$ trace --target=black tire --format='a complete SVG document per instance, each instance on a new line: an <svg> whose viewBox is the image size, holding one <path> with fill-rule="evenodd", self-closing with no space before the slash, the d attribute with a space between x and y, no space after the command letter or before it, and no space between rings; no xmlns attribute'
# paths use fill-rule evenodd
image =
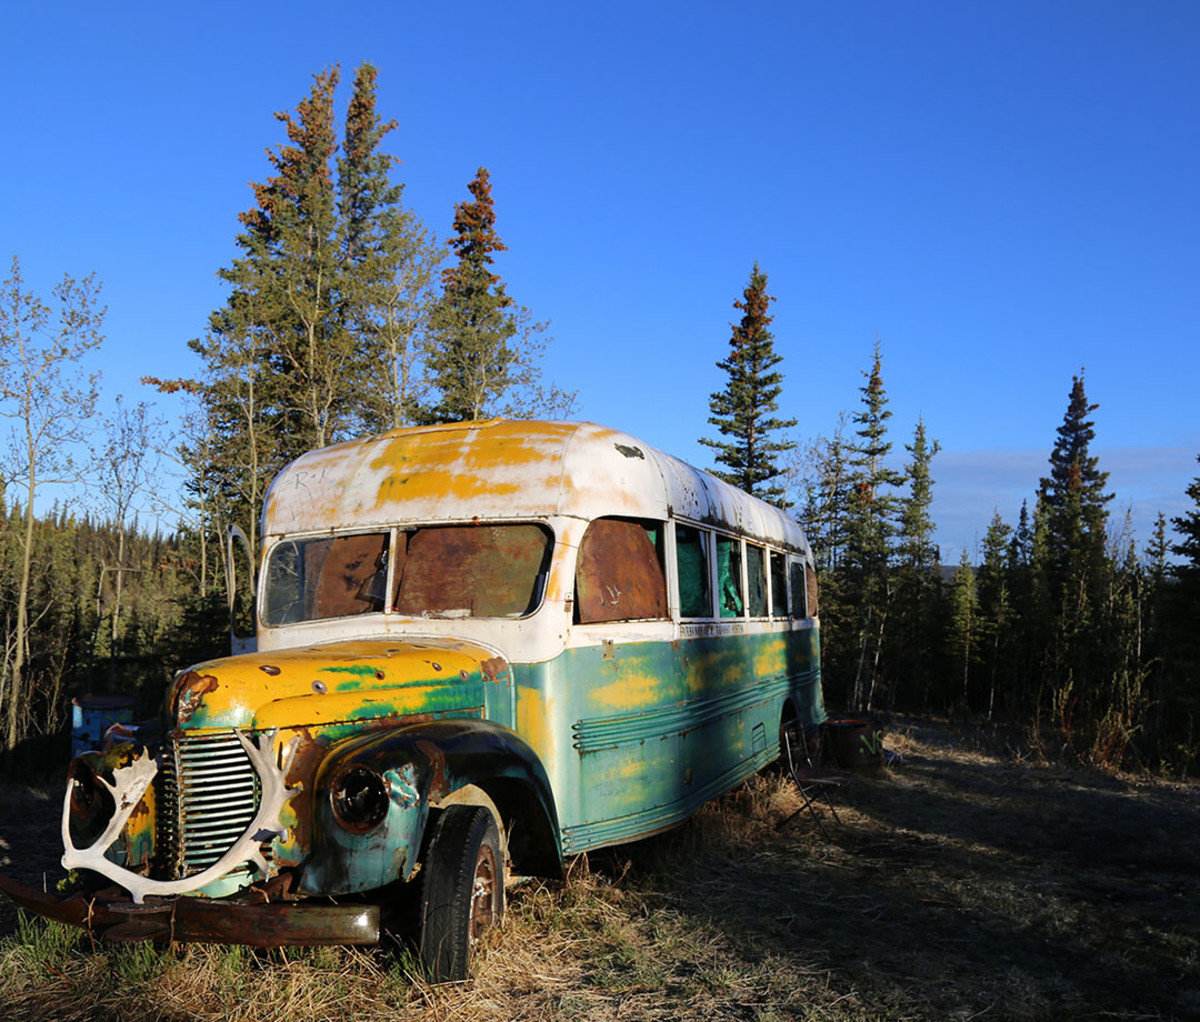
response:
<svg viewBox="0 0 1200 1022"><path fill-rule="evenodd" d="M420 958L430 978L436 982L460 980L467 978L470 947L486 928L500 923L504 907L504 863L497 823L488 808L473 806L451 806L442 812L436 822L422 869L424 878L421 914Z"/></svg>

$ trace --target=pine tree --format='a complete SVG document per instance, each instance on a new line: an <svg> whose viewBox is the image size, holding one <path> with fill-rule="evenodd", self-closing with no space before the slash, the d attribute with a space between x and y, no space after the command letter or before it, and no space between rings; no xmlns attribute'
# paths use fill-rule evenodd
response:
<svg viewBox="0 0 1200 1022"><path fill-rule="evenodd" d="M1174 573L1183 585L1197 590L1196 595L1200 597L1200 477L1196 477L1184 492L1192 501L1194 506L1183 515L1172 517L1171 521L1175 530L1181 537L1180 541L1171 545L1171 552L1183 560L1174 567ZM1200 455L1196 459L1200 463Z"/></svg>
<svg viewBox="0 0 1200 1022"><path fill-rule="evenodd" d="M932 460L940 450L940 443L929 440L923 419L918 419L911 445L904 445L910 456L905 472L909 492L899 502L896 588L900 612L891 640L891 658L897 673L912 693L920 693L922 703L927 704L937 635L940 606L940 552L933 539L935 528L931 513L933 495Z"/></svg>
<svg viewBox="0 0 1200 1022"><path fill-rule="evenodd" d="M512 302L499 275L492 271L495 253L508 250L495 230L495 215L489 172L481 166L468 186L474 201L456 204L451 248L459 261L443 272L443 295L435 313L436 347L429 355L430 370L440 392L440 401L430 415L436 421L473 421L484 417L487 409L506 389L518 354L512 342L517 330L511 311Z"/></svg>
<svg viewBox="0 0 1200 1022"><path fill-rule="evenodd" d="M1171 522L1180 539L1171 545L1171 552L1181 559L1169 568L1173 584L1163 586L1166 597L1162 608L1164 648L1168 650L1162 702L1164 709L1164 734L1161 742L1162 758L1178 769L1185 769L1200 760L1200 631L1196 628L1200 617L1200 477L1196 477L1185 491L1193 504L1184 514L1172 517Z"/></svg>
<svg viewBox="0 0 1200 1022"><path fill-rule="evenodd" d="M433 269L441 257L419 222L401 206L402 188L389 179L396 160L380 149L395 123L381 121L376 110L376 69L365 63L356 73L346 119L343 149L339 158L333 101L340 74L336 67L315 76L309 94L292 113L275 114L286 130L287 143L268 153L271 174L254 187L255 205L238 216L244 230L235 238L240 254L218 275L231 287L227 302L212 314L207 335L189 343L204 365L198 381L155 381L164 389L184 389L198 399L184 456L193 473L189 488L203 520L201 577L206 580L208 539L237 524L249 539L251 556L257 556L256 528L267 486L282 465L304 451L405 422L419 370L415 364L431 302Z"/></svg>
<svg viewBox="0 0 1200 1022"><path fill-rule="evenodd" d="M846 634L846 599L843 594L842 565L849 507L849 475L847 443L844 437L846 416L843 412L831 436L817 438L793 455L793 489L800 497L795 516L803 525L812 548L821 589L821 659L827 694L833 694L838 683L846 677L849 660L846 652L853 644Z"/></svg>
<svg viewBox="0 0 1200 1022"><path fill-rule="evenodd" d="M908 495L900 500L898 556L900 563L921 571L930 571L940 564L940 552L933 540L935 526L931 516L934 480L931 475L931 461L942 449L937 439L930 443L923 419L919 419L914 431L913 444L904 446L911 456L904 473L909 486Z"/></svg>
<svg viewBox="0 0 1200 1022"><path fill-rule="evenodd" d="M498 414L517 418L568 415L576 397L553 386L543 390L539 362L545 347L546 324L534 321L529 310L513 302L501 278L492 269L495 253L508 250L494 229L496 220L489 172L481 166L468 186L473 201L456 204L451 247L458 261L443 271L443 293L434 310L427 360L431 385L439 398L420 412L422 421L473 421Z"/></svg>
<svg viewBox="0 0 1200 1022"><path fill-rule="evenodd" d="M396 127L395 121L381 122L376 109L376 68L366 63L358 69L346 119L342 155L338 160L340 239L344 264L342 314L356 342L357 356L372 382L357 395L361 406L357 412L367 432L409 424L423 394L419 365L436 296L435 279L446 254L412 212L402 206L403 185L391 181L390 172L399 160L379 150L383 138Z"/></svg>
<svg viewBox="0 0 1200 1022"><path fill-rule="evenodd" d="M795 516L803 525L812 545L818 571L830 577L840 566L844 557L850 498L850 479L848 442L845 437L846 414L841 412L837 425L829 437L820 436L806 445L795 461L796 488L801 498ZM823 596L822 603L829 606ZM823 613L823 630L826 623Z"/></svg>
<svg viewBox="0 0 1200 1022"><path fill-rule="evenodd" d="M845 577L847 591L857 593L857 604L848 610L855 634L856 658L849 706L861 710L872 708L875 690L881 683L882 658L887 622L894 594L893 563L898 499L894 491L903 483L903 476L885 463L892 446L887 437L887 421L891 416L881 375L880 344L876 341L871 372L864 374L868 381L861 389L863 406L854 416L857 440L852 443L850 460L851 474L850 514L848 520Z"/></svg>
<svg viewBox="0 0 1200 1022"><path fill-rule="evenodd" d="M776 458L795 446L791 441L775 439L781 431L795 426L797 421L774 418L783 377L775 368L783 359L773 349L773 334L767 329L773 318L767 311L774 298L767 294L767 276L755 261L742 300L734 302L734 307L744 312L740 322L732 328L729 356L716 364L728 375L725 389L710 396L710 424L716 426L724 441L700 437L700 442L716 450L715 460L728 470L713 473L739 488L784 508L788 506L783 485L771 482L782 474Z"/></svg>
<svg viewBox="0 0 1200 1022"><path fill-rule="evenodd" d="M955 662L959 688L953 703L960 706L964 715L971 712L971 679L974 667L978 659L978 647L980 642L979 605L977 596L975 574L964 547L959 565L950 584L950 646Z"/></svg>
<svg viewBox="0 0 1200 1022"><path fill-rule="evenodd" d="M988 683L987 717L992 720L995 712L997 690L1002 680L1011 678L1012 666L1009 662L1014 635L1019 626L1012 598L1008 552L1011 548L1013 529L1004 522L997 510L993 516L983 542L983 558L977 574L977 585L981 629L981 658Z"/></svg>
<svg viewBox="0 0 1200 1022"><path fill-rule="evenodd" d="M1087 402L1082 371L1074 377L1067 410L1062 424L1057 431L1057 440L1050 456L1051 474L1041 480L1039 492L1045 502L1048 517L1049 557L1060 575L1066 573L1083 558L1091 560L1097 552L1103 552L1108 514L1106 506L1113 495L1104 491L1109 473L1099 471L1097 457L1091 454L1089 447L1095 436L1094 423L1087 417L1100 406Z"/></svg>
<svg viewBox="0 0 1200 1022"><path fill-rule="evenodd" d="M1113 568L1106 551L1107 504L1113 496L1104 492L1108 474L1098 469L1098 458L1089 452L1095 433L1089 415L1099 406L1087 403L1082 373L1073 380L1068 406L1050 457L1051 475L1041 480L1038 494L1043 533L1034 540L1043 542L1035 575L1035 614L1041 604L1050 633L1045 638L1042 678L1054 722L1063 730L1067 740L1092 745L1085 733L1108 713L1113 667L1105 660L1105 617L1108 610Z"/></svg>

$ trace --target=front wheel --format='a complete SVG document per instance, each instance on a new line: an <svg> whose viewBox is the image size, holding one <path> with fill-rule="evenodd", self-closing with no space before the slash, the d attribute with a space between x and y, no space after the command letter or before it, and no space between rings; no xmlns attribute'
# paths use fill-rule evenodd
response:
<svg viewBox="0 0 1200 1022"><path fill-rule="evenodd" d="M504 863L498 826L491 812L485 807L464 805L447 807L436 821L423 868L424 879L421 916L420 957L430 977L437 982L466 979L470 946L489 927L500 923L504 906Z"/></svg>

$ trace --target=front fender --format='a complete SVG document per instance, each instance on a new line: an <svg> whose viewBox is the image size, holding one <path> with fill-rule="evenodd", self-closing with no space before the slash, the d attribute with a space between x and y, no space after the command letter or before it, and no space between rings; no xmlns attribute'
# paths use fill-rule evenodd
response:
<svg viewBox="0 0 1200 1022"><path fill-rule="evenodd" d="M557 815L548 777L534 750L516 732L494 723L471 718L407 723L386 731L350 738L332 747L317 773L313 793L312 849L300 880L301 891L330 895L369 890L412 876L418 862L430 813L469 785L484 791L500 812L507 832L511 835L510 854L520 871L553 875L562 870ZM365 767L384 778L390 795L386 814L380 825L365 833L355 833L340 825L333 812L331 794L340 777L352 767Z"/></svg>

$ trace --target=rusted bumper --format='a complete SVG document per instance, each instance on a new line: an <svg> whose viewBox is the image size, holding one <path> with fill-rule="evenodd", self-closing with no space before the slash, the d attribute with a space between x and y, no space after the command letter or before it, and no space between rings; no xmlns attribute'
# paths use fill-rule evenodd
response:
<svg viewBox="0 0 1200 1022"><path fill-rule="evenodd" d="M108 892L90 897L78 894L60 898L28 887L0 874L0 890L21 908L60 922L85 928L106 939L127 941L154 940L192 941L249 945L259 947L377 944L380 934L380 910L378 905L356 904L341 905L288 902L257 904L186 897L158 900L148 899L144 905L105 896Z"/></svg>

